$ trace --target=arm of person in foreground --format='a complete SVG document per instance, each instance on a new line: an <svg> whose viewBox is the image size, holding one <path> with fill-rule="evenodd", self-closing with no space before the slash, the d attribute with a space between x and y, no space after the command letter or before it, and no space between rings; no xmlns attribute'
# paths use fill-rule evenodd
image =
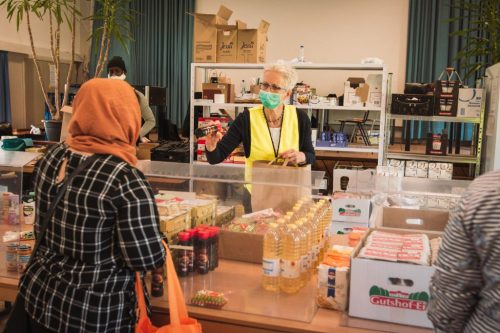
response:
<svg viewBox="0 0 500 333"><path fill-rule="evenodd" d="M125 174L124 178L120 183L120 187L114 201L121 202L118 208L118 218L116 230L120 249L126 264L131 270L138 271L146 271L154 269L163 265L165 256L165 252L161 242L161 235L159 229L160 224L158 211L155 202L153 193L149 184L143 175L137 169L133 168L131 172Z"/></svg>
<svg viewBox="0 0 500 333"><path fill-rule="evenodd" d="M464 213L467 209L466 199L462 198L450 217L435 266L437 270L431 280L430 291L430 302L428 312L428 317L433 323L437 332L463 332L464 327L474 310L482 284L482 277L480 267L480 261L474 247L472 237L465 223Z"/></svg>

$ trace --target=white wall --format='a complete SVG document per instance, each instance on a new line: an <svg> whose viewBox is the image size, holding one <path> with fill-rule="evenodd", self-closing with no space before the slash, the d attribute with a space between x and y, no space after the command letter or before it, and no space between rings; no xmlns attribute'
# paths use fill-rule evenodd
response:
<svg viewBox="0 0 500 333"><path fill-rule="evenodd" d="M408 12L409 0L311 0L307 1L301 0L196 0L196 13L215 13L222 4L234 11L229 24L239 19L247 23L250 28L257 27L262 18L270 23L267 61L271 62L280 59L290 59L297 57L299 45L305 45L305 60L317 63L360 63L361 59L367 57L377 57L384 60L393 76L393 92L402 92L404 88L406 59ZM342 78L335 82L319 88L319 92L326 93L333 91L342 94Z"/></svg>
<svg viewBox="0 0 500 333"><path fill-rule="evenodd" d="M33 124L39 126L44 115L44 101L43 96L31 56L30 42L25 20L17 32L15 17L10 23L6 17L6 11L5 6L0 9L0 50L8 51L12 122L13 128L25 128ZM52 60L49 51L50 46L49 25L48 20L43 21L33 18L33 24L32 29L37 55L41 60L39 63L41 72L47 89L49 77L49 64ZM90 52L90 41L87 40L92 28L91 21L79 19L76 26L77 30L75 45L76 60L82 62L88 61ZM65 24L62 28L61 43L61 56L62 60L60 78L60 92L63 89L67 73L71 50L71 34L69 29ZM79 9L83 17L88 17L93 7L93 1L79 0ZM83 75L75 73L83 66L75 66L71 82L74 82Z"/></svg>
<svg viewBox="0 0 500 333"><path fill-rule="evenodd" d="M31 55L30 41L25 16L17 31L16 22L15 14L10 22L7 18L6 6L0 7L0 50ZM30 14L30 19L32 28L33 38L37 54L44 58L50 58L50 45L49 22L48 17L41 20ZM82 60L87 51L89 44L87 40L90 33L90 22L79 18L76 25L76 29L75 52L78 60ZM69 60L71 51L71 32L66 23L61 26L61 57L65 60ZM78 1L80 6L79 9L84 17L89 16L91 3L87 1Z"/></svg>

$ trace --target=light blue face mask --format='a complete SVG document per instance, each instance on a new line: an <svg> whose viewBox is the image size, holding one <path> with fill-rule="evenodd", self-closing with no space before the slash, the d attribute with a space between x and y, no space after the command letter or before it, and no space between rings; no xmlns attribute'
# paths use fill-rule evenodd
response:
<svg viewBox="0 0 500 333"><path fill-rule="evenodd" d="M281 100L281 95L278 93L273 93L267 92L263 90L260 90L259 95L260 100L264 107L268 109L274 110L275 109L282 103Z"/></svg>

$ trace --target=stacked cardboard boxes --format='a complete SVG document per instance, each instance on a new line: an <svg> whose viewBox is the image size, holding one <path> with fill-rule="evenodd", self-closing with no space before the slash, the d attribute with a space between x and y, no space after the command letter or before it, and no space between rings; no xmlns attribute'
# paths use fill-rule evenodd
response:
<svg viewBox="0 0 500 333"><path fill-rule="evenodd" d="M238 19L234 25L229 25L228 21L233 12L225 6L221 6L216 14L210 14L194 13L193 58L195 62L205 62L209 63L213 62L230 63L264 63L266 60L267 34L270 24L262 19L257 29L253 29L247 28L246 24Z"/></svg>

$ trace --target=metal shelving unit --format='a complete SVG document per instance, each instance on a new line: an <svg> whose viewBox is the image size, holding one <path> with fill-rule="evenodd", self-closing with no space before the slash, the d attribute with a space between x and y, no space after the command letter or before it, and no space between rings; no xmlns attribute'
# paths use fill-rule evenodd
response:
<svg viewBox="0 0 500 333"><path fill-rule="evenodd" d="M412 153L387 153L387 158L393 159L410 160L423 160L435 162L454 163L477 164L477 161L475 156L468 157L463 155L459 156L455 155L432 155Z"/></svg>
<svg viewBox="0 0 500 333"><path fill-rule="evenodd" d="M387 130L385 133L385 142L383 152L383 164L387 165L387 159L415 160L428 161L450 163L461 163L470 165L469 171L472 175L472 168L474 168L473 176L477 177L480 172L483 130L485 113L485 99L482 100L480 117L476 118L432 116L398 115L387 112ZM392 120L396 119L411 121L443 122L450 123L469 123L474 125L472 144L471 155L432 155L407 152L390 152L389 147L392 128ZM391 108L389 104L388 110Z"/></svg>
<svg viewBox="0 0 500 333"><path fill-rule="evenodd" d="M391 120L395 119L408 120L423 121L438 122L442 122L465 123L469 123L478 124L481 122L481 118L466 118L462 117L460 118L456 117L434 116L424 116L406 115L402 115L388 114L388 119Z"/></svg>
<svg viewBox="0 0 500 333"><path fill-rule="evenodd" d="M357 71L373 71L382 73L382 86L381 107L376 107L336 106L321 104L295 105L297 108L307 110L310 116L313 110L320 110L319 128L323 128L325 117L325 110L329 111L371 111L380 112L379 119L379 129L380 133L384 133L386 120L385 112L388 93L388 81L389 75L385 65L373 64L322 64L303 63L291 65L299 71L305 70L320 71L334 71L338 70ZM191 63L191 100L190 117L191 129L190 138L191 142L190 149L190 160L192 165L194 153L194 143L195 138L193 133L194 123L194 107L199 106L217 108L231 107L236 109L248 107L253 107L260 104L248 103L215 103L208 101L194 100L194 94L196 83L196 70L200 69L204 70L205 83L209 80L209 71L215 69L235 69L248 70L263 69L266 64L243 64L221 63ZM342 148L316 147L316 151L338 151L368 153L378 153L378 164L382 165L383 159L384 143L385 137L380 134L378 146L350 147Z"/></svg>

